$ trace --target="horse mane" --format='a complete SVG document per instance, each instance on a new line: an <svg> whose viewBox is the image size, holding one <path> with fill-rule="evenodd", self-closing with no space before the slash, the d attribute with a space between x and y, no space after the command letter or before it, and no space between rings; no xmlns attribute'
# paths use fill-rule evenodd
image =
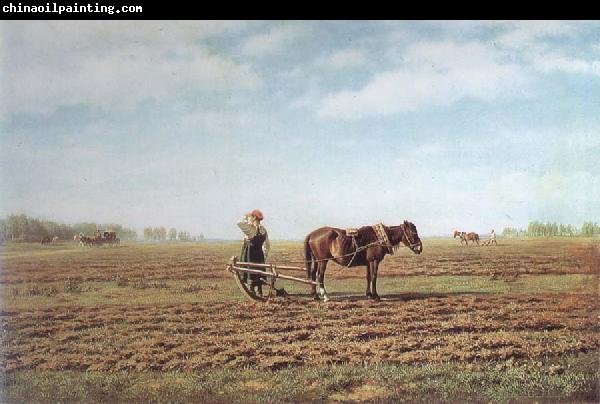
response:
<svg viewBox="0 0 600 404"><path fill-rule="evenodd" d="M402 239L402 236L398 237L395 241L388 233L388 237L392 246L393 251L396 252L400 248ZM384 228L388 228L393 231L397 229L401 229L403 235L404 233L404 229L402 225L397 225L393 226L384 226Z"/></svg>

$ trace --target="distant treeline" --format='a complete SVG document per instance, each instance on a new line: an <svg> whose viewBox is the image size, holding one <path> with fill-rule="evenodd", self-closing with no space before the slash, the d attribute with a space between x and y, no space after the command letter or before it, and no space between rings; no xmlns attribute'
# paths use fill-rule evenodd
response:
<svg viewBox="0 0 600 404"><path fill-rule="evenodd" d="M126 228L119 224L110 224L82 223L71 225L45 220L34 218L20 213L20 215L10 215L6 218L0 219L0 240L25 241L39 241L45 237L52 237L57 236L62 240L72 240L75 235L81 233L89 235L93 234L97 229L112 231L116 231L118 237L122 240L133 240L137 239L137 234L135 230Z"/></svg>
<svg viewBox="0 0 600 404"><path fill-rule="evenodd" d="M192 236L189 232L185 231L180 231L178 232L175 228L171 228L167 231L165 227L161 226L162 227L148 227L144 228L143 232L145 240L150 241L200 241L200 242L204 241L204 236L202 233L198 236Z"/></svg>
<svg viewBox="0 0 600 404"><path fill-rule="evenodd" d="M589 236L600 235L600 226L594 222L584 222L579 230L575 225L567 224L558 224L554 222L548 222L544 223L539 221L531 221L526 229L522 229L507 227L503 229L503 236L508 237L535 237L568 236Z"/></svg>

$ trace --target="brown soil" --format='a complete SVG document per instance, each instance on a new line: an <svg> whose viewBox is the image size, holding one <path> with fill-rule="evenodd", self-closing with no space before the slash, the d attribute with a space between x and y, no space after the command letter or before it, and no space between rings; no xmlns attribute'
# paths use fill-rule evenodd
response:
<svg viewBox="0 0 600 404"><path fill-rule="evenodd" d="M505 361L512 358L516 361L536 360L548 356L597 350L600 346L599 302L597 293L547 293L541 290L531 294L426 293L389 296L377 303L358 298L337 299L326 304L312 301L308 295L266 304L220 300L217 291L196 291L216 294L215 303L74 306L55 299L56 306L0 311L0 370L11 371L20 369L49 370L193 370L206 368L255 366L268 369L336 363L392 363ZM212 279L221 284L234 282L224 268L229 257L238 253L239 245L134 245L111 249L68 249L46 254L11 254L10 245L1 263L0 287L24 284L46 290L52 282L86 281L90 283L117 279L155 281ZM404 250L386 259L381 266L380 277L395 275L476 275L489 276L491 272L539 274L598 273L598 244L543 240L524 243L519 241L504 242L498 247L464 247L448 242L426 242L424 254L417 256ZM301 243L274 246L272 260L286 262L301 259ZM333 265L326 278L365 278L363 269L345 270Z"/></svg>
<svg viewBox="0 0 600 404"><path fill-rule="evenodd" d="M74 249L70 247L63 252L54 250L52 254L13 255L3 258L3 267L0 273L0 284L41 283L63 281L68 278L78 281L111 281L117 278L131 280L166 280L229 279L229 274L222 270L230 257L239 253L240 246L234 243L217 245L203 244L125 246L117 248ZM404 248L394 255L386 257L380 267L380 276L393 275L405 276L418 275L436 276L441 275L479 275L488 276L494 274L600 274L600 250L597 242L573 242L549 239L537 241L501 241L501 245L492 247L461 246L448 241L424 241L424 254L414 255ZM291 263L303 268L302 244L298 243L274 246L269 262ZM364 278L364 268L345 269L335 264L329 265L326 278Z"/></svg>
<svg viewBox="0 0 600 404"><path fill-rule="evenodd" d="M274 369L290 366L336 363L390 362L394 363L443 362L456 360L465 362L514 359L530 360L550 355L590 351L600 348L598 305L596 296L583 294L537 294L533 297L521 295L455 295L383 300L377 304L366 300L323 303L303 299L265 304L245 303L190 304L154 306L54 307L38 310L0 313L3 337L0 367L9 371L18 369L55 370L189 370L216 367L255 366Z"/></svg>

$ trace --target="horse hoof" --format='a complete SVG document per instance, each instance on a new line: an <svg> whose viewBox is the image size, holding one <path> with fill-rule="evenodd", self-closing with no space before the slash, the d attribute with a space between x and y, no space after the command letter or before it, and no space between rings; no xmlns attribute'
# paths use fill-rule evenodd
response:
<svg viewBox="0 0 600 404"><path fill-rule="evenodd" d="M379 301L381 300L379 296L380 295L374 295L370 298L373 298L371 299L375 301Z"/></svg>
<svg viewBox="0 0 600 404"><path fill-rule="evenodd" d="M326 302L330 301L330 298L328 296L324 296L323 301Z"/></svg>
<svg viewBox="0 0 600 404"><path fill-rule="evenodd" d="M318 301L321 299L317 296L319 295L314 295L313 298L314 301Z"/></svg>

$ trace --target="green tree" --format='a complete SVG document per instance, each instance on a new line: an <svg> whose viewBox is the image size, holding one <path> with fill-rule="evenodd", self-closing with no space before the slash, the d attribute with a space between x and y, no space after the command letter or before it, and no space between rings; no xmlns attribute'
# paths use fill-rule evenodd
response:
<svg viewBox="0 0 600 404"><path fill-rule="evenodd" d="M147 227L146 229L145 227L143 231L144 235L144 239L148 241L153 239L153 230L151 227Z"/></svg>

